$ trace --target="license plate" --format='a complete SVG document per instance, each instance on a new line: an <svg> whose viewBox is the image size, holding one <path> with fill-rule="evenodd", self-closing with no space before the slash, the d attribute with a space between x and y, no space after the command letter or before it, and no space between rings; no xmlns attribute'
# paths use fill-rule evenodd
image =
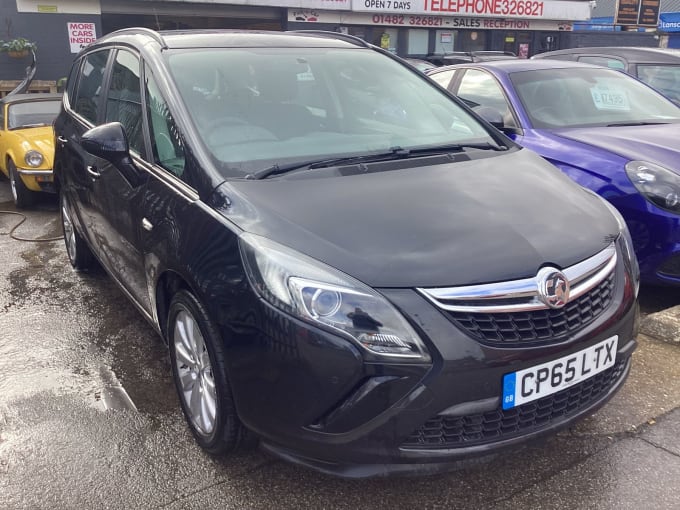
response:
<svg viewBox="0 0 680 510"><path fill-rule="evenodd" d="M614 365L617 349L618 336L613 336L599 343L577 352L545 363L505 375L503 381L503 409L509 409L539 399L575 385L609 368Z"/></svg>

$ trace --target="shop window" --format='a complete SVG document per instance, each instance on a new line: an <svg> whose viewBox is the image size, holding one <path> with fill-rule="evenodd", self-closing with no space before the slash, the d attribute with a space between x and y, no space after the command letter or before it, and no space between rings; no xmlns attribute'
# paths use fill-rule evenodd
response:
<svg viewBox="0 0 680 510"><path fill-rule="evenodd" d="M445 54L450 53L454 51L455 41L457 33L456 31L448 30L437 30L436 33L435 43L435 47L433 53L438 54Z"/></svg>
<svg viewBox="0 0 680 510"><path fill-rule="evenodd" d="M464 51L482 51L486 49L486 33L482 31L465 31L466 38L465 44L467 49Z"/></svg>
<svg viewBox="0 0 680 510"><path fill-rule="evenodd" d="M389 51L393 53L397 53L398 33L398 29L386 28L383 30L374 32L374 37L373 44Z"/></svg>
<svg viewBox="0 0 680 510"><path fill-rule="evenodd" d="M428 55L428 38L429 34L427 30L417 29L410 29L408 32L408 46L407 55Z"/></svg>

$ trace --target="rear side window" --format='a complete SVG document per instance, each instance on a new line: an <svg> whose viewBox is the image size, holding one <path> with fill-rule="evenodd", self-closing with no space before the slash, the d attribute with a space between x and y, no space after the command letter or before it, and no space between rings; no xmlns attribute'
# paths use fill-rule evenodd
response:
<svg viewBox="0 0 680 510"><path fill-rule="evenodd" d="M444 71L432 74L430 77L441 86L447 90L455 72L453 69L448 71Z"/></svg>
<svg viewBox="0 0 680 510"><path fill-rule="evenodd" d="M140 64L137 56L127 51L119 50L113 64L109 89L107 94L105 122L121 122L127 135L130 148L139 154L143 152L144 143L140 83Z"/></svg>
<svg viewBox="0 0 680 510"><path fill-rule="evenodd" d="M680 65L654 64L637 64L637 70L638 78L642 81L654 88L671 99L676 101L680 100Z"/></svg>
<svg viewBox="0 0 680 510"><path fill-rule="evenodd" d="M623 61L612 57L600 56L582 56L578 58L579 62L591 64L618 70L625 70L625 65Z"/></svg>
<svg viewBox="0 0 680 510"><path fill-rule="evenodd" d="M74 111L92 123L96 125L97 117L97 112L102 95L102 88L106 65L109 54L109 50L105 50L92 53L85 58L81 66L77 88L75 94L75 101L73 104Z"/></svg>

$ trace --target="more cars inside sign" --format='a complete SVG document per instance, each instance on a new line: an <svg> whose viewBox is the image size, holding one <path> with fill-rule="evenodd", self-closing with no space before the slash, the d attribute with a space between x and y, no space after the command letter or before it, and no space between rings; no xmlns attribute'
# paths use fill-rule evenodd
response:
<svg viewBox="0 0 680 510"><path fill-rule="evenodd" d="M72 53L77 53L82 49L97 39L96 32L96 27L95 23L85 22L68 22L67 25L70 48Z"/></svg>

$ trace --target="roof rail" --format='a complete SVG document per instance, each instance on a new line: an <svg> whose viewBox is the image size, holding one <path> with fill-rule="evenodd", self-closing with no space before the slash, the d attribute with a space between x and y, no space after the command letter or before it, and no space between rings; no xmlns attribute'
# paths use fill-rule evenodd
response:
<svg viewBox="0 0 680 510"><path fill-rule="evenodd" d="M480 50L476 51L472 51L468 53L471 55L498 55L517 56L514 52L510 51L506 51L486 50Z"/></svg>
<svg viewBox="0 0 680 510"><path fill-rule="evenodd" d="M106 35L123 34L143 34L147 35L151 37L155 40L161 45L162 49L167 49L168 47L164 39L160 33L151 29L143 27L132 27L128 28L123 28Z"/></svg>
<svg viewBox="0 0 680 510"><path fill-rule="evenodd" d="M292 30L286 32L293 33L313 35L341 40L351 43L355 45L369 48L372 46L362 39L358 37L352 35L336 32L320 30Z"/></svg>

